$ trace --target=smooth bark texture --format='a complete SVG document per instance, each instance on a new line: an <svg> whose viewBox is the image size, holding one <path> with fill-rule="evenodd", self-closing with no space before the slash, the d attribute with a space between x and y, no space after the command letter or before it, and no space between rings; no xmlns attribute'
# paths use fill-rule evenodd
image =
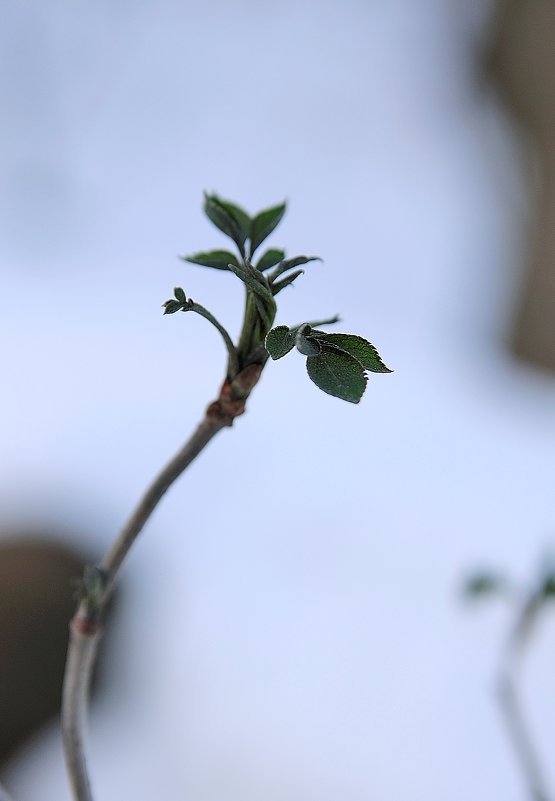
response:
<svg viewBox="0 0 555 801"><path fill-rule="evenodd" d="M62 711L62 726L64 746L67 768L74 797L80 801L92 801L92 797L86 763L84 738L86 731L88 700L91 674L100 635L100 628L93 634L88 634L80 630L79 626L72 622L70 632L70 639L63 692Z"/></svg>
<svg viewBox="0 0 555 801"><path fill-rule="evenodd" d="M71 624L70 637L63 693L62 724L66 764L75 801L93 801L86 760L85 737L90 681L101 633L101 621L118 573L128 553L150 516L165 493L220 429L231 424L233 418L222 405L220 400L210 407L204 419L184 446L153 481L100 565L105 576L104 592L92 616L90 607L85 602L81 603Z"/></svg>

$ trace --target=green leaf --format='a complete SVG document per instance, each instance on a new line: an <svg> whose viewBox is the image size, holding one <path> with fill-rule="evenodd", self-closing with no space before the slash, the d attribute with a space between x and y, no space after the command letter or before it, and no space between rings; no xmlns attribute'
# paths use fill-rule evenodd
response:
<svg viewBox="0 0 555 801"><path fill-rule="evenodd" d="M187 299L185 293L183 289L179 287L175 287L174 289L174 293L175 297L178 301L182 303L186 303Z"/></svg>
<svg viewBox="0 0 555 801"><path fill-rule="evenodd" d="M185 261L207 267L223 270L229 270L229 263L239 266L238 258L231 252L223 250L214 250L207 252L201 252L187 256L180 257Z"/></svg>
<svg viewBox="0 0 555 801"><path fill-rule="evenodd" d="M286 270L291 269L300 265L303 265L315 260L322 261L321 257L311 256L298 256L287 260L283 261L282 266L283 268L282 272Z"/></svg>
<svg viewBox="0 0 555 801"><path fill-rule="evenodd" d="M256 265L256 269L263 271L272 267L282 261L285 257L285 252L278 249L270 249L265 252Z"/></svg>
<svg viewBox="0 0 555 801"><path fill-rule="evenodd" d="M369 342L362 337L355 335L336 333L329 333L318 331L313 331L313 335L317 337L323 344L339 348L357 359L364 369L377 373L388 373L393 372L384 363L375 347Z"/></svg>
<svg viewBox="0 0 555 801"><path fill-rule="evenodd" d="M278 326L267 333L265 343L265 347L273 360L276 360L281 358L291 351L295 344L295 335L291 334L287 326Z"/></svg>
<svg viewBox="0 0 555 801"><path fill-rule="evenodd" d="M229 201L218 198L218 200L221 205L237 222L240 228L244 242L248 237L250 232L251 222L251 218L249 214L240 207Z"/></svg>
<svg viewBox="0 0 555 801"><path fill-rule="evenodd" d="M328 394L353 403L358 403L362 397L366 388L367 379L361 364L352 356L345 351L335 350L323 350L318 356L308 356L307 361L307 372L312 381L321 389Z"/></svg>
<svg viewBox="0 0 555 801"><path fill-rule="evenodd" d="M256 296L260 298L275 315L276 305L269 287L266 277L260 273L247 261L245 267L241 266L237 268L232 264L230 268Z"/></svg>
<svg viewBox="0 0 555 801"><path fill-rule="evenodd" d="M251 252L251 257L261 243L269 236L279 223L285 212L286 208L286 204L284 203L279 205L265 210L261 212L252 220L250 228Z"/></svg>
<svg viewBox="0 0 555 801"><path fill-rule="evenodd" d="M271 284L272 292L274 296L287 286L293 283L300 275L304 274L304 270L297 270L284 278L280 281Z"/></svg>
<svg viewBox="0 0 555 801"><path fill-rule="evenodd" d="M299 256L287 260L283 260L268 277L269 281L273 281L278 277L285 272L296 267L307 263L316 260L322 261L319 257L311 256L313 257Z"/></svg>
<svg viewBox="0 0 555 801"><path fill-rule="evenodd" d="M224 201L214 195L205 194L204 210L206 214L216 227L231 238L237 245L242 255L244 255L244 245L250 229L250 217L241 209L228 201Z"/></svg>

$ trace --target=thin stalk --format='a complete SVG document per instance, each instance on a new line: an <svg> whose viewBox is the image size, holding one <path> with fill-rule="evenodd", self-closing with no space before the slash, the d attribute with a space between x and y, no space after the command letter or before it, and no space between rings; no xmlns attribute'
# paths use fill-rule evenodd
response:
<svg viewBox="0 0 555 801"><path fill-rule="evenodd" d="M307 323L301 323L297 325L290 328L290 331L294 332L300 328L304 325L308 325L312 328L316 328L323 325L328 325L335 324L341 320L340 315L333 315L335 316L326 319L314 321L310 321Z"/></svg>
<svg viewBox="0 0 555 801"><path fill-rule="evenodd" d="M522 662L532 630L541 607L541 603L535 594L525 604L509 640L498 679L498 698L512 744L530 792L530 796L533 801L551 801L542 767L528 728L520 699L519 689L522 667Z"/></svg>
<svg viewBox="0 0 555 801"><path fill-rule="evenodd" d="M189 301L189 309L193 311L206 319L218 330L222 337L226 346L228 353L228 376L235 376L240 370L239 360L237 351L228 332L210 312L203 306L193 301Z"/></svg>
<svg viewBox="0 0 555 801"><path fill-rule="evenodd" d="M153 481L100 565L105 575L104 590L93 617L85 602L81 603L71 624L69 645L64 684L62 710L62 727L66 764L75 801L94 801L91 792L84 744L88 713L88 703L91 675L101 634L101 622L118 573L127 555L150 516L165 493L221 428L231 424L224 414L208 413L189 440Z"/></svg>
<svg viewBox="0 0 555 801"><path fill-rule="evenodd" d="M92 634L88 634L81 630L76 623L72 621L70 633L70 641L63 690L62 713L62 729L67 768L74 797L80 801L93 801L85 757L85 739L87 723L88 698L91 674L100 635L99 629Z"/></svg>
<svg viewBox="0 0 555 801"><path fill-rule="evenodd" d="M105 596L106 601L117 573L121 567L122 563L148 519L165 493L183 472L206 446L219 430L224 427L225 423L215 418L206 416L189 439L182 448L170 461L157 476L145 493L126 524L102 561L101 566L107 576Z"/></svg>

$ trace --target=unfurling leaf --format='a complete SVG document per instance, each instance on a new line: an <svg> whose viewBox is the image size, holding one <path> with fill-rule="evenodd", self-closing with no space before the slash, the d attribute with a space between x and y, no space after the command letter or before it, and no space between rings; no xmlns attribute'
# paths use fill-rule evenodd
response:
<svg viewBox="0 0 555 801"><path fill-rule="evenodd" d="M295 344L295 335L290 332L288 326L277 326L267 334L265 342L265 347L273 360L276 360L281 358L291 351Z"/></svg>
<svg viewBox="0 0 555 801"><path fill-rule="evenodd" d="M322 348L318 340L305 334L302 329L295 334L295 344L299 352L306 356L316 356L321 353Z"/></svg>
<svg viewBox="0 0 555 801"><path fill-rule="evenodd" d="M360 362L348 353L337 349L330 350L324 349L319 355L307 357L307 372L312 381L321 389L328 394L353 403L358 403L362 397L366 388L367 379Z"/></svg>
<svg viewBox="0 0 555 801"><path fill-rule="evenodd" d="M229 270L228 264L232 263L238 267L239 263L236 256L231 252L223 250L214 250L207 252L201 252L187 256L181 257L184 261L212 268L224 270Z"/></svg>
<svg viewBox="0 0 555 801"><path fill-rule="evenodd" d="M370 371L378 373L388 373L393 372L384 363L375 347L369 342L362 337L355 335L336 333L329 333L318 331L313 331L313 335L317 337L324 346L329 345L336 347L348 353L359 361L363 368Z"/></svg>
<svg viewBox="0 0 555 801"><path fill-rule="evenodd" d="M280 262L285 258L285 253L283 250L275 249L268 249L262 256L255 267L261 272L274 266Z"/></svg>
<svg viewBox="0 0 555 801"><path fill-rule="evenodd" d="M249 232L251 222L249 215L240 208L229 202L221 200L218 196L205 194L205 199L204 210L206 214L216 227L231 238L237 245L242 255L244 254L244 245Z"/></svg>
<svg viewBox="0 0 555 801"><path fill-rule="evenodd" d="M184 291L181 287L174 287L174 293L175 299L170 299L163 304L164 310L164 314L172 314L178 311L189 311L196 305L191 298L188 299Z"/></svg>
<svg viewBox="0 0 555 801"><path fill-rule="evenodd" d="M178 312L182 307L182 303L177 300L167 300L163 305L164 309L164 314L172 314Z"/></svg>
<svg viewBox="0 0 555 801"><path fill-rule="evenodd" d="M252 221L250 227L251 255L252 256L261 243L269 236L279 223L285 212L286 208L286 204L284 203L277 206L261 211Z"/></svg>

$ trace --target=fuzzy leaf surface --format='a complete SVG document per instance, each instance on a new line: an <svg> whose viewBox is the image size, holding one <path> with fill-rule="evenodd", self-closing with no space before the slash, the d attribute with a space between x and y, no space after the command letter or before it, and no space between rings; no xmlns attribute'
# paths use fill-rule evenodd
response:
<svg viewBox="0 0 555 801"><path fill-rule="evenodd" d="M280 281L274 282L271 284L271 288L274 295L277 295L281 290L290 285L301 275L304 274L304 270L300 269L290 274Z"/></svg>
<svg viewBox="0 0 555 801"><path fill-rule="evenodd" d="M265 342L265 347L273 360L276 360L281 358L291 351L295 344L295 335L290 332L288 326L278 326L268 332Z"/></svg>
<svg viewBox="0 0 555 801"><path fill-rule="evenodd" d="M237 222L240 228L244 242L248 237L250 232L251 222L251 217L245 210L229 201L218 198L220 204Z"/></svg>
<svg viewBox="0 0 555 801"><path fill-rule="evenodd" d="M336 333L329 333L318 331L313 331L313 335L317 337L324 346L328 344L338 348L348 353L360 362L363 368L372 372L379 373L387 373L394 372L385 365L377 350L372 344L362 337L355 335Z"/></svg>
<svg viewBox="0 0 555 801"><path fill-rule="evenodd" d="M259 246L272 232L280 222L286 210L286 204L284 203L265 210L261 212L252 220L250 228L251 256Z"/></svg>
<svg viewBox="0 0 555 801"><path fill-rule="evenodd" d="M322 261L321 257L311 256L298 256L287 260L283 261L283 271L302 265L306 264L312 261Z"/></svg>
<svg viewBox="0 0 555 801"><path fill-rule="evenodd" d="M223 270L229 270L229 263L239 266L237 258L233 253L223 250L212 250L214 251L201 252L187 256L181 257L184 261L203 266Z"/></svg>
<svg viewBox="0 0 555 801"><path fill-rule="evenodd" d="M214 195L205 195L204 211L208 217L218 229L231 238L237 245L241 253L244 254L244 246L250 227L250 218L243 210L227 201L224 201Z"/></svg>
<svg viewBox="0 0 555 801"><path fill-rule="evenodd" d="M319 355L307 357L307 371L310 378L319 388L328 394L352 403L358 403L362 397L366 388L367 379L361 364L352 356L345 351L337 350L323 350Z"/></svg>

